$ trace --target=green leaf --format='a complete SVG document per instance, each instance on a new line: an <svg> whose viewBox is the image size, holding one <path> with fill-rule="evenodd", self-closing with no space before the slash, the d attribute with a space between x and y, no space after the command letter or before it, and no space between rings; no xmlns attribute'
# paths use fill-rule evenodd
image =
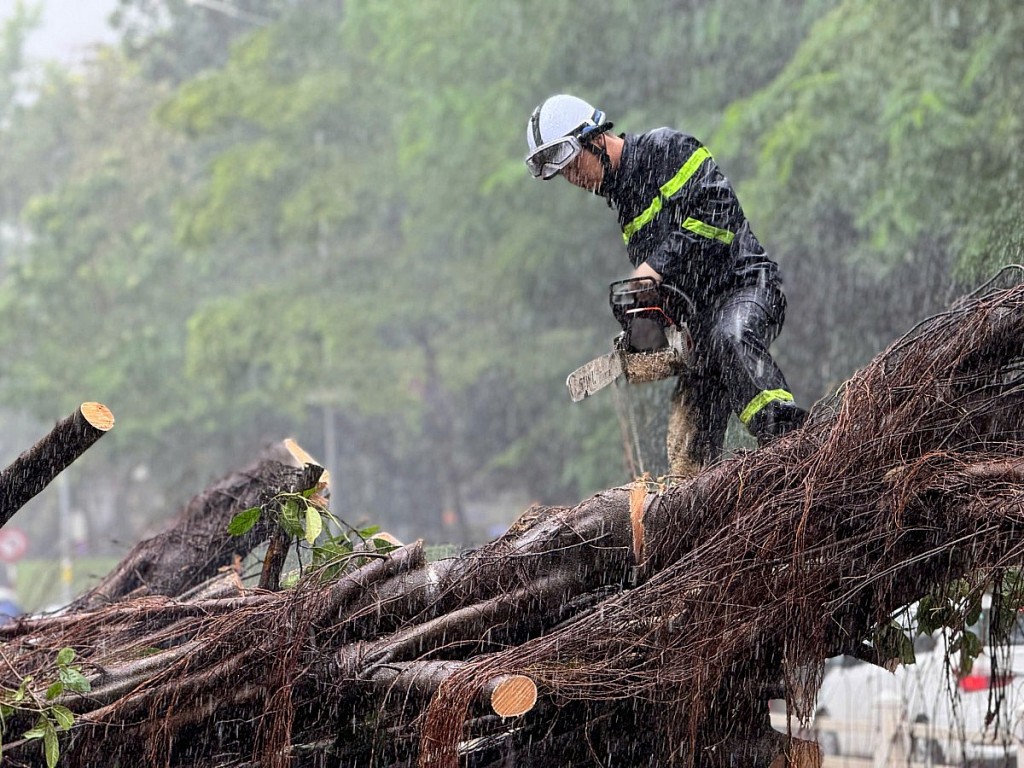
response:
<svg viewBox="0 0 1024 768"><path fill-rule="evenodd" d="M42 719L37 723L37 725L23 734L23 739L30 740L43 738L45 731L44 722L49 725L49 721Z"/></svg>
<svg viewBox="0 0 1024 768"><path fill-rule="evenodd" d="M323 543L321 547L315 547L314 552L319 550L323 557L328 560L351 554L353 550L352 542L346 537L330 537Z"/></svg>
<svg viewBox="0 0 1024 768"><path fill-rule="evenodd" d="M971 631L965 630L962 634L959 640L958 646L960 653L960 669L965 674L969 673L973 666L974 661L982 653L983 645L979 637Z"/></svg>
<svg viewBox="0 0 1024 768"><path fill-rule="evenodd" d="M352 553L352 547L350 541L346 538L336 538L330 537L321 544L313 547L313 564L316 566L335 561Z"/></svg>
<svg viewBox="0 0 1024 768"><path fill-rule="evenodd" d="M74 722L74 715L69 708L60 705L53 705L50 709L50 715L57 724L59 728L66 730L71 728Z"/></svg>
<svg viewBox="0 0 1024 768"><path fill-rule="evenodd" d="M45 694L46 701L50 701L56 698L62 694L64 690L64 684L59 679L58 681L49 686Z"/></svg>
<svg viewBox="0 0 1024 768"><path fill-rule="evenodd" d="M45 757L48 768L55 768L59 759L60 751L59 743L56 731L52 723L47 719L43 736Z"/></svg>
<svg viewBox="0 0 1024 768"><path fill-rule="evenodd" d="M360 536L365 539L369 539L382 530L382 527L379 525L372 525L358 531Z"/></svg>
<svg viewBox="0 0 1024 768"><path fill-rule="evenodd" d="M917 611L917 632L921 635L930 635L937 630L943 627L954 627L959 625L962 614L956 607L950 598L945 596L927 595L920 601Z"/></svg>
<svg viewBox="0 0 1024 768"><path fill-rule="evenodd" d="M912 642L900 625L894 622L877 627L874 634L873 642L881 658L887 660L896 660L902 664L911 664L915 662L915 656Z"/></svg>
<svg viewBox="0 0 1024 768"><path fill-rule="evenodd" d="M314 506L308 506L306 510L306 528L305 535L306 541L310 544L314 543L322 531L323 523L320 513Z"/></svg>
<svg viewBox="0 0 1024 768"><path fill-rule="evenodd" d="M234 516L227 528L229 534L236 536L241 536L248 532L256 523L259 519L262 511L260 507L252 507L241 512Z"/></svg>
<svg viewBox="0 0 1024 768"><path fill-rule="evenodd" d="M372 537L371 541L372 541L374 549L377 553L388 554L399 548L394 543L383 538Z"/></svg>
<svg viewBox="0 0 1024 768"><path fill-rule="evenodd" d="M983 608L981 595L977 593L967 606L964 621L965 625L970 626L977 624L980 620Z"/></svg>
<svg viewBox="0 0 1024 768"><path fill-rule="evenodd" d="M283 529L290 535L296 537L301 537L305 535L305 531L299 520L299 508L296 502L291 499L282 504L280 512L280 523Z"/></svg>
<svg viewBox="0 0 1024 768"><path fill-rule="evenodd" d="M1022 580L1020 571L1016 569L1009 569L1003 574L1002 587L1002 592L1017 596L1019 599L1024 583Z"/></svg>
<svg viewBox="0 0 1024 768"><path fill-rule="evenodd" d="M69 647L64 647L58 652L57 659L57 664L59 665L66 666L74 661L76 654L73 648Z"/></svg>
<svg viewBox="0 0 1024 768"><path fill-rule="evenodd" d="M20 703L25 699L27 686L32 681L32 676L30 675L23 678L18 689L14 692L13 697L14 703Z"/></svg>
<svg viewBox="0 0 1024 768"><path fill-rule="evenodd" d="M68 667L60 670L59 674L60 680L64 685L66 690L78 693L84 693L91 690L91 683L78 669Z"/></svg>

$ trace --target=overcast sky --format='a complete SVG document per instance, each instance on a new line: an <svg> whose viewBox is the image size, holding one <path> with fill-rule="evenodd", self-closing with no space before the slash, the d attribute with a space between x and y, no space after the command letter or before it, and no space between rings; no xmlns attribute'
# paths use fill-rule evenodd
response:
<svg viewBox="0 0 1024 768"><path fill-rule="evenodd" d="M114 35L107 22L108 17L116 7L118 0L28 0L30 5L43 6L43 15L41 27L28 41L27 49L30 56L39 59L58 59L62 61L70 61L80 58L90 45L99 42L113 42ZM0 0L0 20L6 20L13 15L18 0Z"/></svg>

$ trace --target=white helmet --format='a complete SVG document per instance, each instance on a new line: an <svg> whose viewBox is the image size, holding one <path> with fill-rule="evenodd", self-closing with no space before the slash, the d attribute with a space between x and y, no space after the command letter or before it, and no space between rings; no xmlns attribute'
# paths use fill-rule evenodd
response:
<svg viewBox="0 0 1024 768"><path fill-rule="evenodd" d="M534 110L528 122L527 131L528 154L525 161L533 176L545 179L552 178L578 155L587 137L595 137L611 128L612 124L605 121L605 113L579 98L569 95L561 94L550 97Z"/></svg>

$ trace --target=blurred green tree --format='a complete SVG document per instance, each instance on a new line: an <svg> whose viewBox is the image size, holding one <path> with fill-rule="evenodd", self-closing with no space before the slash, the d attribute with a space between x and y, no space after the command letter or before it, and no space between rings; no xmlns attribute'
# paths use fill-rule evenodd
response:
<svg viewBox="0 0 1024 768"><path fill-rule="evenodd" d="M944 306L953 293L1005 263L1021 260L1019 148L1022 144L1021 36L1024 13L1016 2L985 0L971 5L937 0L919 5L894 5L883 2L843 2L815 26L780 76L754 96L733 104L715 142L736 157L745 179L740 187L758 226L778 248L790 282L791 317L785 339L787 368L799 378L799 390L816 398L929 312Z"/></svg>
<svg viewBox="0 0 1024 768"><path fill-rule="evenodd" d="M606 306L607 283L629 271L613 216L600 203L559 182L538 185L522 168L525 122L534 105L553 92L575 92L608 110L618 130L636 132L667 124L702 137L737 185L755 230L786 273L791 312L778 351L800 400L818 398L949 294L952 284L1019 258L1020 12L1011 0L895 6L876 0L615 0L595 6L522 0L501 4L431 0L407 4L262 0L235 3L241 18L178 0L122 0L117 18L128 61L110 52L82 72L51 71L30 100L6 100L0 127L0 220L4 227L0 300L5 396L50 419L86 386L116 408L125 454L162 453L175 478L207 476L210 462L245 461L255 444L290 431L335 465L339 513L375 517L406 509L411 535L463 537L458 518L473 526L474 501L507 488L547 502L565 502L626 479L611 396L571 406L561 383L572 368L606 350L617 328ZM2 83L9 89L17 63L14 44L5 43ZM444 510L453 527L437 529Z"/></svg>

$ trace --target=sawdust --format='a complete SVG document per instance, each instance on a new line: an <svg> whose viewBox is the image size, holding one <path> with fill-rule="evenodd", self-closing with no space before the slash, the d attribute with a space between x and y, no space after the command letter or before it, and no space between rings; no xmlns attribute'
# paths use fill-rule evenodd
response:
<svg viewBox="0 0 1024 768"><path fill-rule="evenodd" d="M700 471L700 464L692 458L691 451L696 435L696 428L683 392L676 391L671 400L666 443L670 474L673 482L678 482L694 476Z"/></svg>
<svg viewBox="0 0 1024 768"><path fill-rule="evenodd" d="M677 350L669 348L652 352L640 353L629 353L624 356L623 364L626 380L632 383L640 383L658 381L678 375L682 372L685 366L685 361Z"/></svg>

